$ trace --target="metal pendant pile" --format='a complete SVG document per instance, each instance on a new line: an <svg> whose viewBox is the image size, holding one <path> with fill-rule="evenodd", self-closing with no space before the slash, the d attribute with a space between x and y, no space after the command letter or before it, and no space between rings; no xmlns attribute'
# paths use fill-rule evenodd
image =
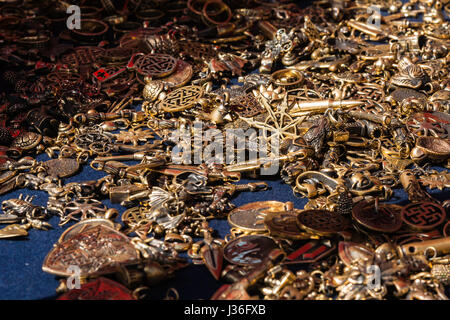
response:
<svg viewBox="0 0 450 320"><path fill-rule="evenodd" d="M449 1L340 0L316 1L306 6L296 2L248 0L71 1L81 10L81 28L69 28L66 1L1 1L0 6L1 93L0 101L0 193L4 198L0 218L0 239L28 237L30 229L64 228L63 234L43 261L43 271L58 276L60 299L152 299L152 288L191 264L201 264L223 286L212 296L204 299L320 299L448 299L444 288L450 285L450 80ZM292 196L309 199L303 209L274 197L236 207L232 201L241 192L264 192L274 179L292 187ZM8 193L22 188L47 192L47 206L37 206L31 196L8 200ZM210 220L230 225L228 236L219 237ZM102 174L100 179L77 179L95 171ZM166 299L182 297L184 293L171 290ZM60 224L52 226L48 220L56 216ZM73 280L81 286L73 290Z"/></svg>

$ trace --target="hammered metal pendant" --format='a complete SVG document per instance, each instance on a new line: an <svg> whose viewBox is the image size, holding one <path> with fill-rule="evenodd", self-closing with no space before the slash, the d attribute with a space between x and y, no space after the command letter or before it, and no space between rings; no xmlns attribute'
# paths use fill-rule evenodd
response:
<svg viewBox="0 0 450 320"><path fill-rule="evenodd" d="M265 261L271 251L278 248L278 246L272 238L260 235L250 235L237 238L227 243L224 249L224 258L230 263L242 266L255 266L259 265Z"/></svg>
<svg viewBox="0 0 450 320"><path fill-rule="evenodd" d="M56 244L54 248L49 252L44 261L42 269L46 272L61 276L71 276L73 273L69 271L71 266L76 266L80 268L80 276L84 277L96 275L101 275L115 272L117 267L127 265L139 263L139 257L135 248L128 237L121 233L103 224L100 224L84 230L64 241Z"/></svg>
<svg viewBox="0 0 450 320"><path fill-rule="evenodd" d="M80 167L78 162L76 159L68 158L61 158L57 159L53 159L46 161L43 165L48 175L53 176L59 178L66 178L72 176L77 173Z"/></svg>
<svg viewBox="0 0 450 320"><path fill-rule="evenodd" d="M260 201L246 204L237 208L233 209L228 216L228 221L231 226L240 230L244 232L251 233L263 233L267 231L267 229L264 223L264 219L269 212L280 212L293 209L293 204L290 202L285 203L277 201Z"/></svg>

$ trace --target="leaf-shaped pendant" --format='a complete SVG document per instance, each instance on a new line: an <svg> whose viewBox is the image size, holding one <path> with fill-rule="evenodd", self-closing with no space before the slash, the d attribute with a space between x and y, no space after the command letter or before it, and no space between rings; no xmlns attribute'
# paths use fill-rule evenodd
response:
<svg viewBox="0 0 450 320"><path fill-rule="evenodd" d="M0 229L0 239L5 239L19 237L27 236L28 234L27 230L21 225L16 224L12 224L2 229Z"/></svg>

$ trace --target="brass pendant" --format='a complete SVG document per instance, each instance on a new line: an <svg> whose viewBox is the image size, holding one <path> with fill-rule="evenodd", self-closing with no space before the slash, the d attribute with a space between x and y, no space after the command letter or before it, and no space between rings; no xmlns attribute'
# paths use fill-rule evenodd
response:
<svg viewBox="0 0 450 320"><path fill-rule="evenodd" d="M80 267L80 276L83 277L106 274L115 272L118 266L137 264L139 261L138 253L128 237L106 225L102 224L95 224L97 225L84 229L68 238L65 234L66 240L56 244L54 248L49 252L44 261L42 269L45 272L61 276L71 276L70 267L75 266Z"/></svg>

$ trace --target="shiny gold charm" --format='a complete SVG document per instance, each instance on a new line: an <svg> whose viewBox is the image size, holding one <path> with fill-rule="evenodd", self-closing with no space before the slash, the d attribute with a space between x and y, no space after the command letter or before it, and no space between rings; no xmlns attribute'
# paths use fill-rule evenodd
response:
<svg viewBox="0 0 450 320"><path fill-rule="evenodd" d="M186 87L182 87L173 91L164 98L161 102L161 108L166 112L176 112L185 110L193 107L199 100L203 96L204 90L201 86L187 86Z"/></svg>
<svg viewBox="0 0 450 320"><path fill-rule="evenodd" d="M425 82L426 74L422 68L416 64L415 64L409 59L405 57L399 63L398 70L399 68L399 73L391 78L391 83L398 86L416 89L422 86Z"/></svg>
<svg viewBox="0 0 450 320"><path fill-rule="evenodd" d="M232 210L228 216L228 221L231 226L245 233L262 233L267 232L265 221L267 214L271 212L280 212L293 209L293 203L289 202L285 203L277 201L261 201L259 202L255 202L244 205Z"/></svg>
<svg viewBox="0 0 450 320"><path fill-rule="evenodd" d="M442 190L445 188L450 188L450 172L448 171L443 171L441 172L435 172L429 175L422 175L419 180L420 183L425 186L432 189L436 188L440 190Z"/></svg>
<svg viewBox="0 0 450 320"><path fill-rule="evenodd" d="M22 225L15 224L11 224L6 227L1 229L0 230L0 239L6 239L20 237L24 237L28 235L27 228Z"/></svg>

